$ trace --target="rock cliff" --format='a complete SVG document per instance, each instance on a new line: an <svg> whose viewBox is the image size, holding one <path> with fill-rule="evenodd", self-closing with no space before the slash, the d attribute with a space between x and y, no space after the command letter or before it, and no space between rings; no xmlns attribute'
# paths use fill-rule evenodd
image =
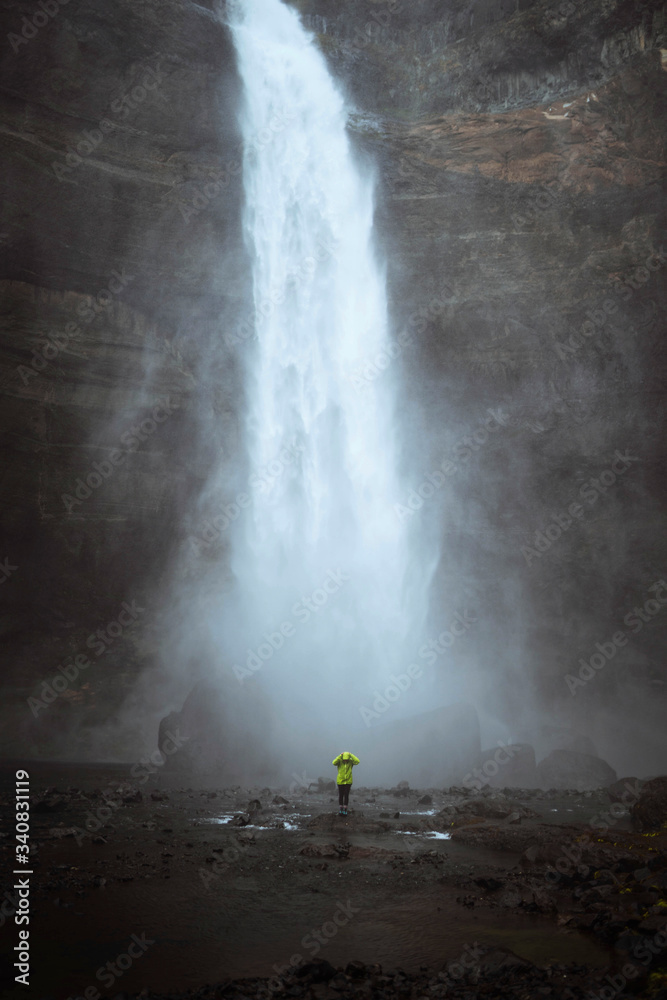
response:
<svg viewBox="0 0 667 1000"><path fill-rule="evenodd" d="M567 3L520 0L416 0L298 0L297 5L354 106L349 135L378 176L377 241L387 260L394 332L409 330L401 356L405 437L417 432L427 444L405 473L414 488L446 459L457 459L457 471L432 503L445 517L433 617L467 606L480 620L457 655L482 711L520 722L524 704L537 702L559 719L589 730L604 757L630 771L641 770L661 745L651 726L665 709L659 582L664 571L662 402L665 380L664 144L666 127L663 4L648 0ZM180 703L190 681L167 685L174 648L164 651L175 575L185 573L180 555L215 451L236 449L243 336L233 334L250 309L240 214L239 86L229 35L209 5L172 0L32 4L5 0L0 121L4 145L0 349L2 395L3 601L6 751L127 754L154 741L138 722L143 676L154 678L148 704L156 716ZM44 709L28 709L67 660L82 653L91 660ZM635 757L613 758L614 745L631 744L642 719ZM107 741L89 742L100 723L116 725ZM376 359L368 359L359 383L381 376ZM479 444L488 410L496 414L496 430ZM123 602L145 608L125 627ZM652 599L638 627L626 619ZM226 350L213 349L230 330Z"/></svg>

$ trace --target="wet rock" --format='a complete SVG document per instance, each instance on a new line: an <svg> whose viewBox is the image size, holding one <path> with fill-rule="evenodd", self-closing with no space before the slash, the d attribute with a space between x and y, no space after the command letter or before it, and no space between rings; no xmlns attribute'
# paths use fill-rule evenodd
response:
<svg viewBox="0 0 667 1000"><path fill-rule="evenodd" d="M150 796L152 801L169 801L169 795L163 792L153 791Z"/></svg>
<svg viewBox="0 0 667 1000"><path fill-rule="evenodd" d="M308 843L299 850L299 854L308 857L339 857L341 852L340 848L332 844L324 844Z"/></svg>
<svg viewBox="0 0 667 1000"><path fill-rule="evenodd" d="M429 794L424 794L418 801L418 805L431 805L433 800Z"/></svg>
<svg viewBox="0 0 667 1000"><path fill-rule="evenodd" d="M234 827L241 827L249 825L251 822L251 816L246 813L242 813L236 815L231 819L227 825Z"/></svg>
<svg viewBox="0 0 667 1000"><path fill-rule="evenodd" d="M128 804L137 804L143 802L143 797L142 792L138 789L137 789L122 796L123 803Z"/></svg>
<svg viewBox="0 0 667 1000"><path fill-rule="evenodd" d="M493 788L502 788L508 786L515 788L534 788L538 783L536 768L535 752L531 744L517 744L504 745L487 750L483 750L477 759L473 773L474 778L479 781L486 782Z"/></svg>
<svg viewBox="0 0 667 1000"><path fill-rule="evenodd" d="M607 787L607 794L611 802L618 802L630 807L639 797L645 781L634 777L628 777L619 779Z"/></svg>
<svg viewBox="0 0 667 1000"><path fill-rule="evenodd" d="M249 844L257 842L253 831L249 830L241 830L235 835L238 842Z"/></svg>
<svg viewBox="0 0 667 1000"><path fill-rule="evenodd" d="M480 877L475 879L474 880L475 884L489 892L492 892L500 888L504 885L504 881L491 877Z"/></svg>
<svg viewBox="0 0 667 1000"><path fill-rule="evenodd" d="M51 795L35 802L32 808L33 812L40 813L47 813L61 811L67 808L70 802L70 796L66 795Z"/></svg>
<svg viewBox="0 0 667 1000"><path fill-rule="evenodd" d="M616 772L602 759L594 755L570 750L559 749L553 751L537 765L538 780L542 788L554 789L557 793L559 789L575 789L582 792L608 786L617 780Z"/></svg>
<svg viewBox="0 0 667 1000"><path fill-rule="evenodd" d="M661 829L667 822L667 775L648 780L643 786L638 800L630 809L633 828L640 832L648 832Z"/></svg>
<svg viewBox="0 0 667 1000"><path fill-rule="evenodd" d="M261 801L258 799L252 799L248 804L246 808L246 812L252 815L253 813L261 811L262 807Z"/></svg>
<svg viewBox="0 0 667 1000"><path fill-rule="evenodd" d="M526 743L534 747L535 756L537 760L542 760L555 750L566 750L593 756L597 756L598 751L590 737L571 727L548 725L542 725L528 730L524 730L522 735Z"/></svg>
<svg viewBox="0 0 667 1000"><path fill-rule="evenodd" d="M455 816L450 825L454 829L462 827L485 823L485 819L481 816L474 815L469 813L463 813L463 814Z"/></svg>
<svg viewBox="0 0 667 1000"><path fill-rule="evenodd" d="M345 968L346 975L352 979L358 979L363 978L366 974L366 968L365 964L357 960L351 960Z"/></svg>
<svg viewBox="0 0 667 1000"><path fill-rule="evenodd" d="M520 812L511 812L507 818L507 822L513 825L517 825L521 824L522 818Z"/></svg>
<svg viewBox="0 0 667 1000"><path fill-rule="evenodd" d="M306 962L300 966L294 971L294 975L300 979L307 979L313 983L329 982L336 974L336 970L327 960L321 959L312 961Z"/></svg>
<svg viewBox="0 0 667 1000"><path fill-rule="evenodd" d="M284 797L280 795L276 795L272 800L272 804L277 805L288 805L288 800L284 798Z"/></svg>

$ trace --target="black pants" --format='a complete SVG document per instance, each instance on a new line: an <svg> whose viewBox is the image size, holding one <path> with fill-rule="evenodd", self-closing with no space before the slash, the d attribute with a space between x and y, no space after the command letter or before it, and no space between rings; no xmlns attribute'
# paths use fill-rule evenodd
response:
<svg viewBox="0 0 667 1000"><path fill-rule="evenodd" d="M338 787L339 802L339 806L347 807L349 799L349 795L351 784L339 784Z"/></svg>

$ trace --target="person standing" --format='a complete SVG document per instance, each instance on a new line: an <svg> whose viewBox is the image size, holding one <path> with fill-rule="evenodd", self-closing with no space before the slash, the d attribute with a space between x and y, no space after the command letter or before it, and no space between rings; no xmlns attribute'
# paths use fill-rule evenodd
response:
<svg viewBox="0 0 667 1000"><path fill-rule="evenodd" d="M349 752L342 752L333 760L332 764L338 768L337 776L337 780L339 799L339 815L347 816L347 809L349 798L349 794L352 783L352 768L360 763L359 759L353 754Z"/></svg>

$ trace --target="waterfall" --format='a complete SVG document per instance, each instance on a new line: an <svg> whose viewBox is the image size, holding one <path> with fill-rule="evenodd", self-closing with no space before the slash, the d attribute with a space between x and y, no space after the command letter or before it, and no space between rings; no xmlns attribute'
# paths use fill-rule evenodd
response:
<svg viewBox="0 0 667 1000"><path fill-rule="evenodd" d="M373 246L373 183L356 161L347 132L345 103L312 36L304 29L296 12L278 0L234 2L229 15L244 93L240 122L243 136L244 227L252 268L255 338L248 348L245 426L250 504L235 526L232 563L236 592L224 629L242 637L233 648L234 670L240 682L260 682L289 725L307 718L318 730L327 714L336 732L344 721L353 729L361 726L358 705L415 651L408 643L418 627L419 611L407 585L410 550L409 528L398 519L392 506L399 498L395 363L370 383L357 374L362 364L386 354L389 342L385 278Z"/></svg>

